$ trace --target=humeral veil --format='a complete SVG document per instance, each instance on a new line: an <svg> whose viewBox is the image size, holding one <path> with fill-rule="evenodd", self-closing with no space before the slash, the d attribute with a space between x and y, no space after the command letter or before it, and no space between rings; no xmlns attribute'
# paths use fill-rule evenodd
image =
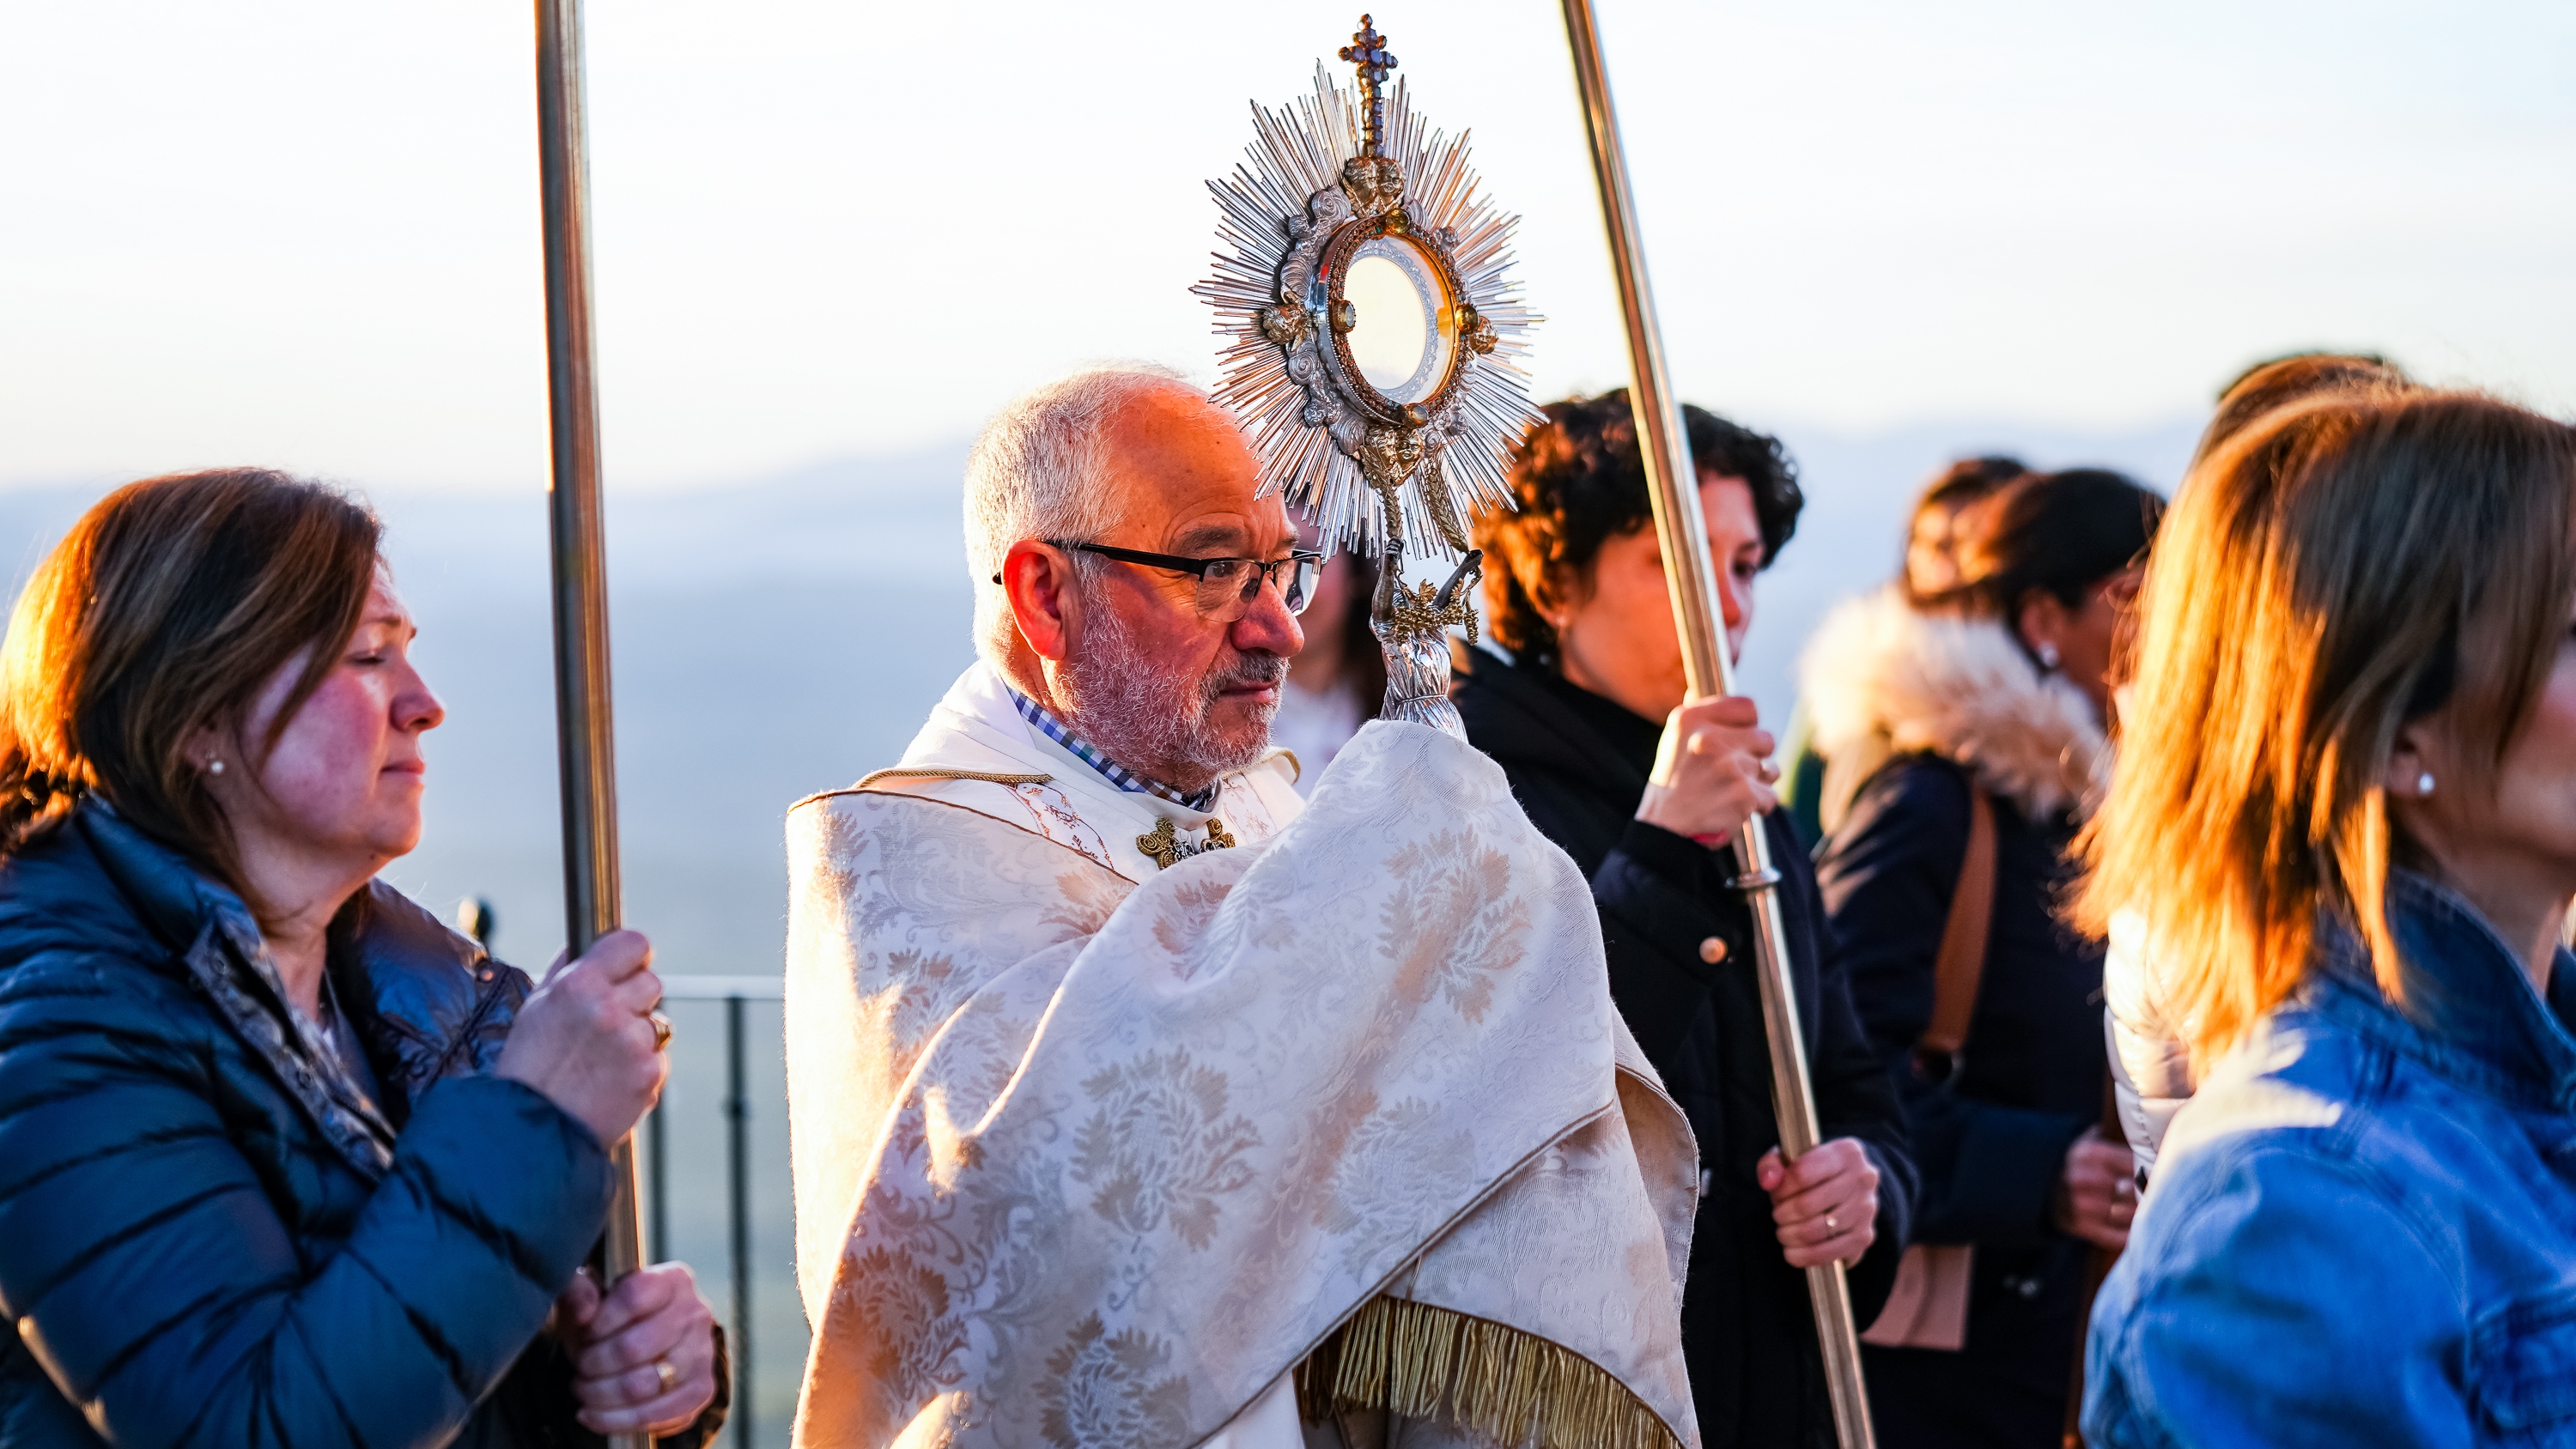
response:
<svg viewBox="0 0 2576 1449"><path fill-rule="evenodd" d="M1343 750L1300 811L1284 756L1231 776L1206 814L1115 789L1021 719L998 675L979 663L950 691L897 770L803 804L789 816L792 892L786 1010L801 1288L815 1336L796 1436L801 1445L1146 1446L1275 1443L1278 1424L1314 1443L1503 1444L1650 1446L1697 1443L1676 1319L1697 1183L1693 1140L1612 1006L1588 883L1527 821L1496 766L1452 734L1417 723L1375 721ZM1165 820L1183 848L1164 870L1146 853Z"/></svg>

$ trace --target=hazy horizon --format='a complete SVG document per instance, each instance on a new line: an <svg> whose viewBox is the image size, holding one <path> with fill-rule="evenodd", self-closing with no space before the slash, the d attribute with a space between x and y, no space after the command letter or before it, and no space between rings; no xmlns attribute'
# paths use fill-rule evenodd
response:
<svg viewBox="0 0 2576 1449"><path fill-rule="evenodd" d="M635 922L659 926L673 970L763 975L776 970L785 895L779 828L787 804L892 762L939 694L972 657L959 493L966 439L681 488L606 490L621 820ZM337 480L368 495L386 521L388 559L423 629L417 657L450 708L448 722L430 737L429 839L387 877L442 909L470 893L499 903L504 954L541 965L560 940L544 492L458 492ZM2006 450L2042 467L2094 463L2122 468L2169 494L2201 419L2185 415L2148 429L2094 433L2002 423L1950 422L1865 434L1782 428L1809 500L1795 535L1761 583L1739 682L1776 730L1788 722L1795 659L1815 621L1834 600L1877 584L1895 568L1902 506L1925 475L1952 456ZM62 528L120 477L0 486L0 540L20 540L5 563L12 592Z"/></svg>

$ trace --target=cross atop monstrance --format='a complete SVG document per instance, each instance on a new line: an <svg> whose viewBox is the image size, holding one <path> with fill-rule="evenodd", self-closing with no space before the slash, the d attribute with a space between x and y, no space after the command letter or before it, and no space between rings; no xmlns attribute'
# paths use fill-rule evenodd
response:
<svg viewBox="0 0 2576 1449"><path fill-rule="evenodd" d="M1383 135L1384 106L1380 91L1389 71L1398 67L1398 59L1384 48L1385 37L1374 29L1371 16L1363 13L1360 31L1352 35L1353 44L1340 48L1337 57L1356 66L1366 119L1363 156L1379 156Z"/></svg>

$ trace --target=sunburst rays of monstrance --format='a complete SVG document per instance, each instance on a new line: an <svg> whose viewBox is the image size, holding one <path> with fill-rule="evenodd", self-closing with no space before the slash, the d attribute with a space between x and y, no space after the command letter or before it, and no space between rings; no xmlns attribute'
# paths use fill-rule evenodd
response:
<svg viewBox="0 0 2576 1449"><path fill-rule="evenodd" d="M1393 542L1453 560L1470 549L1464 522L1479 507L1510 507L1504 472L1509 444L1536 419L1522 362L1536 316L1520 299L1510 242L1519 221L1481 193L1464 133L1452 140L1412 109L1406 85L1383 86L1396 62L1367 16L1341 57L1357 67L1356 96L1318 65L1312 93L1274 111L1252 106L1255 140L1233 175L1208 184L1222 212L1213 277L1192 289L1214 307L1224 344L1216 398L1240 417L1262 461L1265 485L1314 520L1328 545L1381 553ZM1399 302L1409 288L1420 312L1408 318ZM1374 304L1364 313L1351 293L1365 290Z"/></svg>

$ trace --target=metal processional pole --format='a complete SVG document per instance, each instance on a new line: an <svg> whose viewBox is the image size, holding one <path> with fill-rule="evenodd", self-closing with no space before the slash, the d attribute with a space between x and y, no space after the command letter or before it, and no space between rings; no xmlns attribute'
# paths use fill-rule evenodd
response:
<svg viewBox="0 0 2576 1449"><path fill-rule="evenodd" d="M576 957L619 924L622 913L618 844L596 397L593 361L580 0L536 0L538 122L551 436L550 518L559 754L563 813L569 951ZM611 1147L612 1201L601 1250L604 1288L642 1266L642 1236L634 1143L631 1133ZM647 1435L610 1436L617 1449L650 1449Z"/></svg>
<svg viewBox="0 0 2576 1449"><path fill-rule="evenodd" d="M1691 698L1733 694L1733 679L1705 526L1678 403L1670 385L1625 166L1623 149L1590 0L1562 0L1626 328L1633 378L1631 397ZM1788 963L1787 940L1768 843L1758 818L1748 822L1732 842L1741 871L1737 878L1754 916L1758 976L1783 1156L1793 1161L1816 1145L1820 1135ZM1841 1449L1874 1449L1854 1312L1843 1266L1838 1262L1806 1269Z"/></svg>

